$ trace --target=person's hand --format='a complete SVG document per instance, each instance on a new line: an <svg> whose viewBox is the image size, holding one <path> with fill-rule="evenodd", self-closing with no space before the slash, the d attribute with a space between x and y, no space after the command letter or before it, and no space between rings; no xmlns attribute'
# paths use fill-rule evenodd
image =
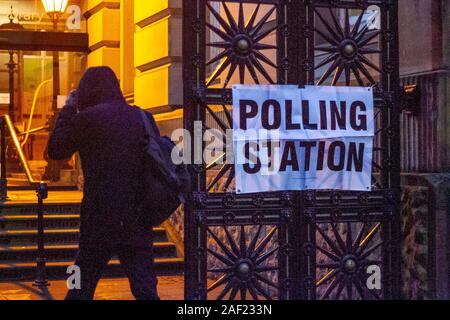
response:
<svg viewBox="0 0 450 320"><path fill-rule="evenodd" d="M77 106L77 92L76 90L72 90L69 94L66 100L66 105L68 105L76 108Z"/></svg>

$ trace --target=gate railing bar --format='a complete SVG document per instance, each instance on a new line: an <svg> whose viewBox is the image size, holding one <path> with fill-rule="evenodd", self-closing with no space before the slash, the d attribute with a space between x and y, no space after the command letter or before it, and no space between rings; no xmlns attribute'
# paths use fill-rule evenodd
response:
<svg viewBox="0 0 450 320"><path fill-rule="evenodd" d="M46 278L46 264L44 242L44 217L43 202L48 196L47 184L41 181L36 181L33 177L22 148L16 131L9 115L2 115L0 118L0 144L1 142L0 151L1 168L0 177L0 200L4 202L9 200L7 194L7 174L6 170L7 162L6 156L7 144L6 136L8 131L18 155L21 164L25 172L28 181L30 185L36 187L37 205L37 239L38 253L36 261L37 264L36 277L33 285L42 288L48 286L49 284Z"/></svg>

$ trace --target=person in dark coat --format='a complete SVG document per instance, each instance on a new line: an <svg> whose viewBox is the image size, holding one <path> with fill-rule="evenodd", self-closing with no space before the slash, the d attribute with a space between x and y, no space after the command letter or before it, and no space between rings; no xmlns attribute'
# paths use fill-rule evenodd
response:
<svg viewBox="0 0 450 320"><path fill-rule="evenodd" d="M95 289L104 269L113 256L117 255L129 281L132 292L136 299L149 300L158 299L156 285L157 281L153 267L152 240L152 231L142 226L138 209L140 184L143 169L145 130L138 107L129 106L124 99L117 79L113 71L107 67L97 67L88 69L82 78L76 93L71 93L66 104L60 113L48 143L48 154L53 160L69 159L75 152L79 152L85 181L81 209L81 219L79 249L75 264L81 269L81 290L70 290L66 299L93 299ZM151 114L147 113L153 129L159 136L159 131Z"/></svg>

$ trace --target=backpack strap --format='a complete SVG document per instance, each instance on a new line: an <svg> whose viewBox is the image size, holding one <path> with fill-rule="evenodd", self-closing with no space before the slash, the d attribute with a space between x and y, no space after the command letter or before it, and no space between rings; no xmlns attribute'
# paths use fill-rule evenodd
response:
<svg viewBox="0 0 450 320"><path fill-rule="evenodd" d="M142 119L144 124L146 134L150 137L152 137L154 136L153 131L150 125L150 123L145 111L141 109L139 109L141 116Z"/></svg>

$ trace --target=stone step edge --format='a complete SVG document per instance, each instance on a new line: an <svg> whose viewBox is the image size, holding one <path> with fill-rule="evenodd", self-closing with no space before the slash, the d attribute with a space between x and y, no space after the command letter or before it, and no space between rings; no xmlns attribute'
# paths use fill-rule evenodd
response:
<svg viewBox="0 0 450 320"><path fill-rule="evenodd" d="M37 234L37 230L34 229L30 230L25 229L22 229L18 230L0 230L0 236L22 235L32 235ZM44 231L44 234L58 234L75 233L79 233L79 229L63 229L59 228L59 229L46 228ZM153 228L153 232L165 232L165 229L160 227L155 227L157 228Z"/></svg>
<svg viewBox="0 0 450 320"><path fill-rule="evenodd" d="M0 253L9 252L14 252L33 251L37 251L37 246L20 246L16 245L10 246L0 245ZM45 250L47 251L66 250L74 250L78 249L78 245L74 244L60 244L56 245L51 245L45 246ZM173 247L176 245L172 242L168 241L166 242L155 242L152 246L160 248L165 247Z"/></svg>
<svg viewBox="0 0 450 320"><path fill-rule="evenodd" d="M0 263L0 271L2 270L15 269L36 268L36 263L31 263L27 262L23 263L19 262L20 263ZM184 259L176 257L177 258L155 258L154 261L155 264L179 264L184 263ZM46 263L46 267L50 268L61 267L65 267L73 265L74 261L57 261L55 262L51 261ZM108 266L113 266L120 265L120 261L117 259L112 259L108 264Z"/></svg>
<svg viewBox="0 0 450 320"><path fill-rule="evenodd" d="M0 222L17 221L37 220L37 215L7 215L1 216L0 214ZM68 215L60 214L44 214L44 220L57 220L62 219L60 220L67 219L80 219L80 215L74 214L66 214Z"/></svg>

